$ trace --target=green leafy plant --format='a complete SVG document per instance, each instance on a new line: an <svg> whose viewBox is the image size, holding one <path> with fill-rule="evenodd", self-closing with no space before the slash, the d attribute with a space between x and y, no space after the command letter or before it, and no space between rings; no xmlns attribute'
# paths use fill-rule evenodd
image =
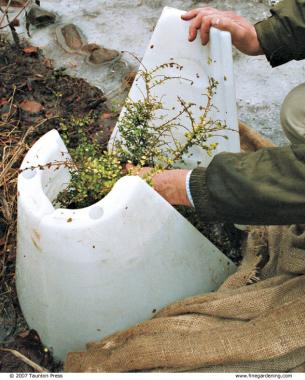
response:
<svg viewBox="0 0 305 380"><path fill-rule="evenodd" d="M74 206L75 207L84 207L95 202L100 199L109 192L117 180L122 177L122 166L116 153L103 150L100 144L93 139L87 136L86 131L91 122L90 118L79 119L73 118L68 124L61 122L60 128L63 139L68 146L71 145L70 135L71 131L77 129L78 142L74 142L75 147L70 147L69 152L73 161L73 165L68 166L71 175L71 179L68 187L59 194L55 202L64 207Z"/></svg>
<svg viewBox="0 0 305 380"><path fill-rule="evenodd" d="M210 112L213 106L213 98L218 84L213 78L209 78L209 83L206 92L206 103L199 105L187 102L181 98L177 97L177 104L172 108L171 117L167 117L168 111L160 98L154 94L154 89L168 81L177 79L189 81L190 86L194 83L181 75L173 76L163 75L161 70L169 68L175 69L179 75L183 67L170 61L161 65L149 71L142 65L137 78L138 81L143 81L145 91L142 91L142 99L134 100L128 97L125 104L125 111L118 123L119 137L115 138L111 150L105 151L98 142L88 136L86 132L91 122L90 118L78 119L74 118L67 123L61 122L60 127L61 133L73 160L73 164L69 166L71 181L67 188L59 194L56 203L64 207L85 207L99 200L109 192L117 180L127 173L124 169L125 163L132 163L136 168L129 174L135 174L141 167L148 166L153 168L147 179L148 183L154 173L167 169L184 162L184 157L191 155L190 148L194 145L200 146L210 154L216 149L217 143L209 143L208 139L227 127L221 120L213 120L210 116ZM183 141L175 137L178 128L182 128L184 132ZM194 110L199 107L201 115L197 121L194 115ZM77 136L77 142L70 140L72 133ZM187 117L187 125L181 121L182 116Z"/></svg>
<svg viewBox="0 0 305 380"><path fill-rule="evenodd" d="M209 78L209 84L206 90L206 102L203 106L187 102L181 98L177 97L177 105L172 108L177 113L169 118L167 116L168 111L164 106L161 99L153 94L153 88L163 85L166 81L178 79L189 81L192 86L193 82L180 76L174 76L162 75L161 70L170 67L180 71L183 67L171 61L148 71L143 65L138 77L144 82L145 93L142 92L143 98L137 101L127 98L125 105L125 111L118 123L119 138L114 145L116 153L121 157L121 161L127 161L141 167L146 166L156 167L160 170L172 168L176 164L183 161L183 157L190 155L189 151L192 146L196 145L207 151L210 156L215 149L218 143L207 143L208 139L215 136L217 132L226 128L226 124L219 120L215 120L210 117L210 112L213 107L212 101L219 83L212 78ZM175 137L179 128L184 130L184 142ZM199 108L201 115L197 121L193 115L195 108ZM187 117L187 125L181 121L182 115Z"/></svg>

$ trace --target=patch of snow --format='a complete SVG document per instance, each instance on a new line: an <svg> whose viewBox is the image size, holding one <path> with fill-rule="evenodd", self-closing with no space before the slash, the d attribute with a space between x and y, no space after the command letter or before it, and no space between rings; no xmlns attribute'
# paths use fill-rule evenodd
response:
<svg viewBox="0 0 305 380"><path fill-rule="evenodd" d="M74 23L81 29L90 43L97 43L107 48L128 51L141 58L151 37L152 32L164 6L169 6L187 10L194 7L209 6L225 10L233 9L254 23L269 16L268 0L208 0L204 2L193 0L90 0L86 1L76 0L41 0L41 6L45 9L56 12L58 16L56 25L52 25L42 29L31 27L31 43L42 48L45 54L54 61L57 68L65 66L70 75L82 77L92 84L102 89L108 94L118 89L125 74L137 67L137 62L128 55L124 54L126 65L114 66L93 67L84 62L84 57L76 54L72 55L67 53L58 45L55 35L55 30L58 25L68 23ZM256 57L248 57L234 50L236 92L239 118L278 144L288 143L280 127L280 106L284 98L291 89L304 81L305 63L292 61L273 70L264 56ZM25 24L24 19L19 30L26 38Z"/></svg>

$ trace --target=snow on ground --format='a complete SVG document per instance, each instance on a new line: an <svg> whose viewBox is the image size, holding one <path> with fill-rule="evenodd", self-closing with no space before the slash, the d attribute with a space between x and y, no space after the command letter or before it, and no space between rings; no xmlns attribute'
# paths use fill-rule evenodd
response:
<svg viewBox="0 0 305 380"><path fill-rule="evenodd" d="M220 9L233 9L253 22L269 16L269 9L267 0L208 0L204 2L193 0L86 0L41 0L41 6L48 10L55 11L58 16L56 24L43 29L36 29L32 27L32 44L42 47L46 55L55 61L56 67L66 66L69 74L83 77L93 84L103 89L108 93L119 86L122 77L110 68L92 67L85 63L83 56L67 54L57 44L55 36L55 28L61 23L74 23L82 30L89 42L95 42L109 48L129 51L141 58L149 41L155 25L164 6L173 6L184 10L205 5L216 7ZM272 139L276 144L282 144L287 141L280 127L279 115L281 103L288 92L298 84L304 82L305 62L291 62L285 65L272 69L264 56L258 57L248 57L233 49L237 101L239 113L239 118L258 130L265 136ZM122 75L131 68L122 66ZM126 56L126 60L130 62L130 57ZM23 34L26 35L23 24Z"/></svg>

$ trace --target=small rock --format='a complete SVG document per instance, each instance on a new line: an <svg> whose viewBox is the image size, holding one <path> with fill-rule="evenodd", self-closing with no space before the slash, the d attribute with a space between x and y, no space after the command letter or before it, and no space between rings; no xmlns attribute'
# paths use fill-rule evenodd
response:
<svg viewBox="0 0 305 380"><path fill-rule="evenodd" d="M88 62L95 65L103 64L115 61L117 59L120 57L120 53L118 51L101 47L100 48L93 51L90 55L88 59Z"/></svg>
<svg viewBox="0 0 305 380"><path fill-rule="evenodd" d="M27 24L29 24L33 25L37 27L44 27L46 26L54 23L56 19L56 15L55 14L44 9L40 7L34 6L26 13L26 20Z"/></svg>
<svg viewBox="0 0 305 380"><path fill-rule="evenodd" d="M72 24L66 24L66 25L58 27L56 30L56 34L57 40L61 47L66 51L70 53L82 53L82 48L87 45L87 41L85 37L81 31L76 25Z"/></svg>
<svg viewBox="0 0 305 380"><path fill-rule="evenodd" d="M93 43L87 43L89 44L85 44L81 49L82 52L87 53L90 55L92 52L101 48L101 46L97 44Z"/></svg>

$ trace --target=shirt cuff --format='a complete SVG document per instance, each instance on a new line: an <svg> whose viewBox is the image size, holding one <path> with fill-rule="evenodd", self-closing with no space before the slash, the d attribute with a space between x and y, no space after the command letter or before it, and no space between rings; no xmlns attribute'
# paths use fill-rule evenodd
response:
<svg viewBox="0 0 305 380"><path fill-rule="evenodd" d="M193 170L190 170L187 175L186 177L185 188L186 186L186 191L188 199L192 206L193 207L195 207L194 204L190 189L190 178L192 171Z"/></svg>

